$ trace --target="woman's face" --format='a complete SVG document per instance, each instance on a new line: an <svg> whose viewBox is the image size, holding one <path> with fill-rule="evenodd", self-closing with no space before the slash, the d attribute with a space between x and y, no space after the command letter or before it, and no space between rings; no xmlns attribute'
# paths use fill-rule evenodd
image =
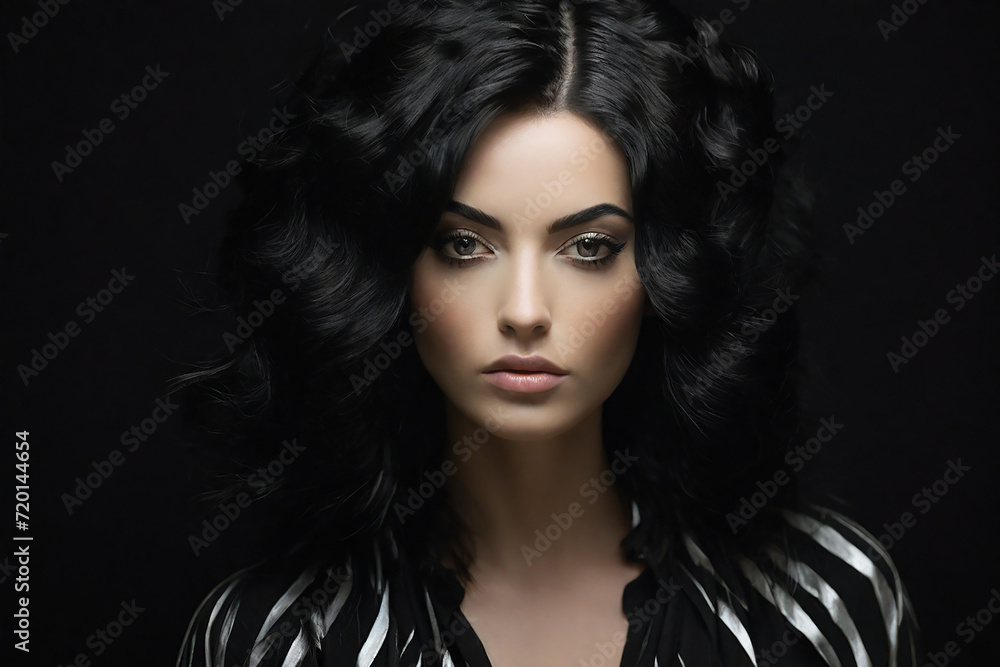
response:
<svg viewBox="0 0 1000 667"><path fill-rule="evenodd" d="M596 412L621 381L634 355L646 298L635 267L631 193L627 165L619 149L579 116L564 113L549 117L511 113L495 119L479 137L462 166L453 197L460 211L446 211L414 265L410 290L410 321L419 355L447 400L474 424L488 426L495 436L519 441L557 436ZM557 373L526 372L516 361L500 359L506 355L542 357L556 367ZM596 216L571 226L553 223L606 204Z"/></svg>

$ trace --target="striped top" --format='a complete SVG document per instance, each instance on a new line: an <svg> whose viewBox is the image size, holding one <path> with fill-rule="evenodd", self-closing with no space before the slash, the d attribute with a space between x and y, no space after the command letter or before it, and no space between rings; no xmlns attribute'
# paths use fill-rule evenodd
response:
<svg viewBox="0 0 1000 667"><path fill-rule="evenodd" d="M766 556L755 561L743 556L711 559L691 533L682 533L679 547L668 557L656 558L655 551L643 545L633 555L647 567L623 589L622 606L628 622L621 667L771 666L779 661L788 666L917 666L919 631L908 596L888 553L871 534L851 519L831 510L812 505L799 512L781 510L786 525L788 552L773 544L765 545ZM295 667L488 667L491 661L460 607L465 590L453 572L444 568L420 580L404 566L397 552L390 558L376 550L366 562L348 557L339 563L312 561L301 572L271 571L255 565L234 574L208 594L190 622L177 662L177 667ZM595 637L595 665L605 664L597 646L610 638ZM633 502L633 529L638 523L638 509Z"/></svg>

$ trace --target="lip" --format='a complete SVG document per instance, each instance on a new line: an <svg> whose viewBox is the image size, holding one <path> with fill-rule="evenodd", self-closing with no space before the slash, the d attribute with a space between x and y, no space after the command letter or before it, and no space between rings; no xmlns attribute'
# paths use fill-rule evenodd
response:
<svg viewBox="0 0 1000 667"><path fill-rule="evenodd" d="M484 378L490 383L502 389L524 393L537 393L550 390L562 382L569 372L540 355L533 355L526 357L515 355L505 355L483 369Z"/></svg>
<svg viewBox="0 0 1000 667"><path fill-rule="evenodd" d="M546 372L520 372L500 370L500 371L485 372L483 377L490 383L502 389L524 393L537 393L550 390L559 384L566 378L566 374L557 374Z"/></svg>
<svg viewBox="0 0 1000 667"><path fill-rule="evenodd" d="M504 355L483 369L484 374L499 371L509 371L521 373L543 372L549 374L560 376L568 374L566 370L538 354L525 357L514 355Z"/></svg>

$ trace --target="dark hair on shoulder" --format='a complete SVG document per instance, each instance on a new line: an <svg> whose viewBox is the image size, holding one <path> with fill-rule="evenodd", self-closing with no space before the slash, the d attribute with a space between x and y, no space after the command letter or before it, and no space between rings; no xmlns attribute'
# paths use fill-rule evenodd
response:
<svg viewBox="0 0 1000 667"><path fill-rule="evenodd" d="M405 305L409 271L451 194L464 157L485 125L504 111L572 112L593 121L626 155L633 192L637 270L657 315L644 321L634 362L604 408L604 442L609 455L626 448L643 462L624 473L619 487L642 511L638 530L648 543L664 543L683 522L720 544L750 540L775 517L769 506L737 531L726 520L759 480L770 479L799 435L796 303L814 257L806 220L810 198L783 173L786 149L774 130L772 78L748 49L722 42L709 23L654 0L514 0L503 2L439 0L408 2L362 49L347 30L367 17L348 11L328 32L324 48L297 80L286 104L295 119L244 174L245 197L220 251L219 283L227 290L235 330L278 291L281 302L246 337L230 338L221 357L177 378L191 417L234 449L248 472L276 457L283 439L294 436L306 451L275 480L253 486L281 519L273 525L275 553L295 542L317 548L346 550L385 538L426 572L448 550L464 577L470 557L443 489L417 496L424 506L412 511L412 493L440 468L446 448L441 394L404 334L421 322ZM794 478L771 504L796 504Z"/></svg>

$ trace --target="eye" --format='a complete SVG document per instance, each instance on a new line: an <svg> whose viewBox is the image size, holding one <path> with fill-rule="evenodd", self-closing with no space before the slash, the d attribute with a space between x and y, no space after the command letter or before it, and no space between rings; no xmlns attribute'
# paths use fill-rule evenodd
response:
<svg viewBox="0 0 1000 667"><path fill-rule="evenodd" d="M437 238L432 246L440 255L444 259L454 264L465 264L477 261L481 256L473 255L478 245L493 251L487 242L478 235L471 231L462 229L448 232Z"/></svg>
<svg viewBox="0 0 1000 667"><path fill-rule="evenodd" d="M595 232L589 232L573 239L563 247L563 249L576 248L577 252L576 256L570 255L571 260L588 268L604 264L613 260L625 246L626 242L617 243L609 236ZM606 252L602 253L602 248L607 248Z"/></svg>
<svg viewBox="0 0 1000 667"><path fill-rule="evenodd" d="M476 233L465 229L457 229L440 235L431 245L442 259L454 265L469 265L477 262L493 252L492 246ZM568 255L569 260L584 268L595 268L614 260L625 246L626 242L617 243L612 237L596 232L589 232L573 238L560 249L558 255L567 249L575 248L577 253ZM479 247L486 248L487 254L475 254Z"/></svg>

